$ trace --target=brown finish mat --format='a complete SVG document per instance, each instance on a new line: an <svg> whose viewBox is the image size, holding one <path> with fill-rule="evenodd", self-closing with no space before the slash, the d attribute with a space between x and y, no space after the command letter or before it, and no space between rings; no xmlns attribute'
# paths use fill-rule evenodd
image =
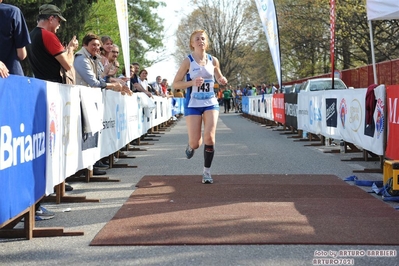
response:
<svg viewBox="0 0 399 266"><path fill-rule="evenodd" d="M334 175L265 175L214 175L214 184L201 184L201 176L144 176L137 185L137 189L116 214L95 237L90 245L186 245L301 244L399 245L399 230L394 229L399 222L399 212L393 208L359 188L348 184Z"/></svg>

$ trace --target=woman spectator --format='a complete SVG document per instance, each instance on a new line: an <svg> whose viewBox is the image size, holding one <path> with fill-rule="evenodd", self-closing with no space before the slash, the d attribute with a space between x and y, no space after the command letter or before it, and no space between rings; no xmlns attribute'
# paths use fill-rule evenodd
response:
<svg viewBox="0 0 399 266"><path fill-rule="evenodd" d="M119 69L119 63L117 59L118 59L119 53L119 47L115 44L113 44L112 47L111 51L108 55L107 62L104 68L102 76L107 76L111 78L115 78L117 77L117 73Z"/></svg>
<svg viewBox="0 0 399 266"><path fill-rule="evenodd" d="M138 78L139 83L145 90L149 91L149 84L147 78L148 72L144 69L142 69L139 73L139 80Z"/></svg>
<svg viewBox="0 0 399 266"><path fill-rule="evenodd" d="M76 84L81 85L93 87L99 87L102 89L108 89L119 92L123 94L127 94L131 95L131 91L126 85L119 82L109 82L108 80L104 80L100 78L98 68L98 52L100 45L100 40L97 35L93 34L87 34L83 39L83 46L75 55L74 65L76 76Z"/></svg>
<svg viewBox="0 0 399 266"><path fill-rule="evenodd" d="M101 39L100 54L101 58L100 61L101 63L105 68L108 64L108 57L112 50L113 45L113 41L110 36L102 36Z"/></svg>

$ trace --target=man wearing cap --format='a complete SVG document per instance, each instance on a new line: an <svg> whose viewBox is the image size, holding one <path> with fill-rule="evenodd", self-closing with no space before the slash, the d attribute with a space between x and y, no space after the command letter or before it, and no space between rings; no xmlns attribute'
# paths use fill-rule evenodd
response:
<svg viewBox="0 0 399 266"><path fill-rule="evenodd" d="M39 11L37 27L30 32L30 35L32 42L28 47L28 58L35 77L41 79L55 82L64 83L60 72L62 67L65 71L69 71L73 69L74 54L72 53L78 48L78 42L75 35L66 47L63 46L58 38L55 34L60 26L61 21L67 21L62 15L60 9L54 5L46 4L39 7Z"/></svg>
<svg viewBox="0 0 399 266"><path fill-rule="evenodd" d="M3 77L8 76L8 74L20 75L23 76L24 74L20 61L25 59L27 54L26 47L30 42L30 38L28 29L23 15L20 9L12 5L2 3L2 0L0 0L0 59L4 64L4 66L0 64L0 76Z"/></svg>

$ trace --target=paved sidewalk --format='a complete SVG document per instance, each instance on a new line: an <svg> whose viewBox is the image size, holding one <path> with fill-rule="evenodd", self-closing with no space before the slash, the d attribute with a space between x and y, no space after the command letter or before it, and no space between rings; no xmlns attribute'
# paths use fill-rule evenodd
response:
<svg viewBox="0 0 399 266"><path fill-rule="evenodd" d="M67 195L75 195L102 200L98 203L78 203L46 204L47 209L56 212L56 217L50 220L37 222L37 227L64 227L65 231L83 231L85 236L47 238L35 238L29 241L18 239L0 239L0 265L174 265L178 266L199 265L313 265L315 251L364 250L392 250L399 251L399 246L327 246L305 245L259 245L177 246L143 246L93 247L89 246L90 242L101 229L113 216L135 189L135 184L145 175L197 175L200 183L203 165L203 146L198 150L190 161L185 158L184 150L187 144L186 124L183 117L167 131L157 137L158 141L144 141L154 145L142 146L148 151L131 151L136 159L120 159L118 163L128 163L139 168L115 168L107 170L107 175L112 179L120 179L122 182L112 182L70 183L75 189ZM306 146L306 142L297 142L278 131L266 128L235 113L225 114L221 112L217 130L215 156L212 167L215 180L218 174L334 174L343 179L354 174L353 170L367 168L379 168L379 162L343 162L340 158L361 157L363 154L341 154L323 153L323 147ZM374 258L361 256L351 257L356 265L399 265L399 258ZM382 174L355 173L355 175L364 180L382 180ZM64 212L67 208L71 208L71 212ZM399 204L387 203L394 206Z"/></svg>

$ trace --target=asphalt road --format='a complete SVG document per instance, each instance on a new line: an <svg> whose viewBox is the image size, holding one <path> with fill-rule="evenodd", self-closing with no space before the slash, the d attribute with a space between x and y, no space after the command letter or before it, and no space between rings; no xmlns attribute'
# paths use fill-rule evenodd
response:
<svg viewBox="0 0 399 266"><path fill-rule="evenodd" d="M120 159L119 163L125 163L138 166L138 168L115 168L107 170L107 175L112 179L120 179L120 182L92 182L88 183L78 182L71 183L74 189L69 195L85 196L89 199L100 199L100 203L67 203L57 204L49 203L44 206L56 213L55 219L37 222L36 227L63 227L65 231L84 231L84 236L37 238L31 240L11 239L0 239L0 265L174 265L178 266L195 265L313 265L315 251L364 250L399 250L399 246L276 245L229 245L207 246L139 246L97 247L89 246L90 242L101 229L114 215L134 190L137 182L145 175L190 175L197 174L200 183L203 164L202 146L190 161L185 158L184 150L187 143L187 136L184 117L173 124L168 130L149 141L149 145L140 146L144 151L135 151L129 152L135 159ZM354 174L352 170L360 170L366 168L379 168L379 162L340 161L342 158L361 157L362 154L342 154L324 153L327 147L307 146L308 142L294 141L290 136L275 129L270 129L234 113L225 114L221 113L217 130L215 156L212 167L212 173L216 179L218 174L333 174L343 179ZM389 258L385 257L375 258L361 256L352 258L355 265L399 265L399 257ZM371 180L382 180L382 174L356 173L358 179ZM71 212L64 212L67 208L71 208ZM392 230L396 230L396 225L392 225Z"/></svg>

